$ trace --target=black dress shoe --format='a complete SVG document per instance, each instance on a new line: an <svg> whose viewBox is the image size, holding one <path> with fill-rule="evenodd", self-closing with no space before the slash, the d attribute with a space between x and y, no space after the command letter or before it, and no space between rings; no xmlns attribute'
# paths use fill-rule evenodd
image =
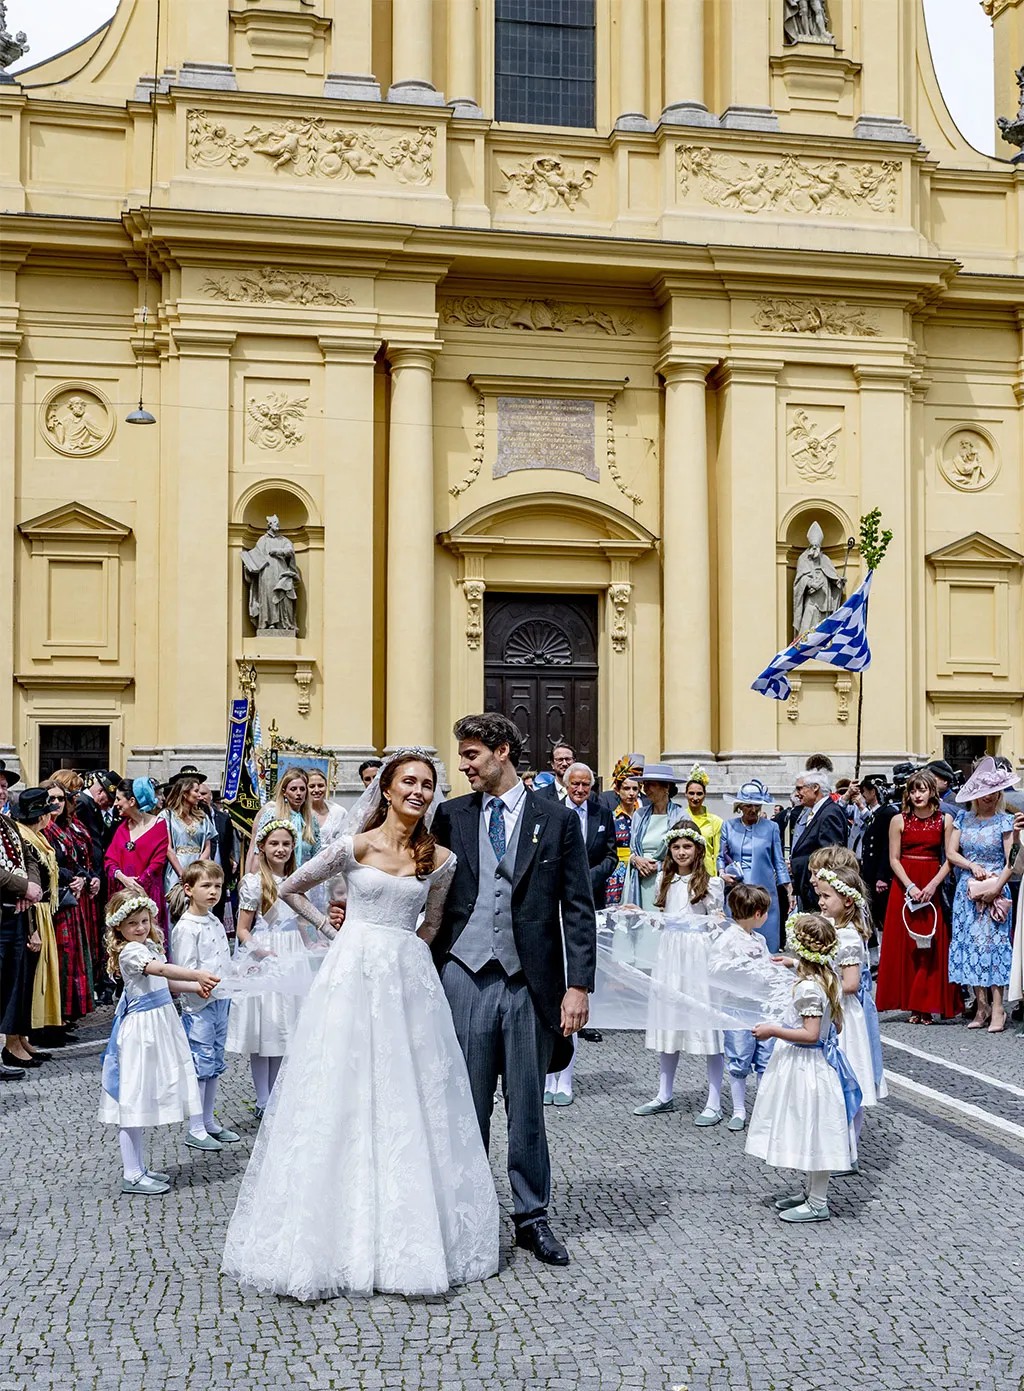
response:
<svg viewBox="0 0 1024 1391"><path fill-rule="evenodd" d="M539 1261L552 1265L565 1266L569 1264L569 1257L566 1249L554 1236L547 1221L543 1219L517 1228L515 1236L516 1245L530 1250Z"/></svg>
<svg viewBox="0 0 1024 1391"><path fill-rule="evenodd" d="M24 1078L25 1074L25 1069L20 1067L11 1067L0 1062L0 1082L11 1081Z"/></svg>
<svg viewBox="0 0 1024 1391"><path fill-rule="evenodd" d="M6 1066L18 1070L24 1070L34 1068L40 1065L33 1059L23 1059L14 1054L5 1047L0 1051L0 1060Z"/></svg>
<svg viewBox="0 0 1024 1391"><path fill-rule="evenodd" d="M38 1063L43 1063L52 1060L52 1053L43 1050L35 1049L32 1053L32 1059Z"/></svg>
<svg viewBox="0 0 1024 1391"><path fill-rule="evenodd" d="M585 1041L595 1043L603 1042L603 1035L599 1030L591 1028L581 1028L578 1032L578 1036Z"/></svg>

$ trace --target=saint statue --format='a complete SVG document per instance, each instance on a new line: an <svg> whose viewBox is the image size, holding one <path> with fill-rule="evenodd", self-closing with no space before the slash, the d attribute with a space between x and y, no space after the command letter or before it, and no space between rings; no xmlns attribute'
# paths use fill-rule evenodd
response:
<svg viewBox="0 0 1024 1391"><path fill-rule="evenodd" d="M290 540L280 533L278 516L268 516L266 531L251 550L242 552L242 566L249 588L249 614L259 635L297 635L296 608L300 575L297 567L294 548Z"/></svg>
<svg viewBox="0 0 1024 1391"><path fill-rule="evenodd" d="M823 43L834 44L834 36L831 30L826 0L785 0L784 13L784 41L787 46L802 42Z"/></svg>
<svg viewBox="0 0 1024 1391"><path fill-rule="evenodd" d="M793 593L793 634L798 637L817 627L824 618L835 612L843 600L843 581L830 560L822 551L824 536L820 524L813 522L807 534L808 546L798 558Z"/></svg>

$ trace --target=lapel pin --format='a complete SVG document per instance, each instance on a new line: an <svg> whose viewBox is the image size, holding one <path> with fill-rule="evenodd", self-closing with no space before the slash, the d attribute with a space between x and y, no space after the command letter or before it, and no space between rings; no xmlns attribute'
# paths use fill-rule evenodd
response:
<svg viewBox="0 0 1024 1391"><path fill-rule="evenodd" d="M533 830L532 843L537 845L540 827L540 823L536 823Z"/></svg>

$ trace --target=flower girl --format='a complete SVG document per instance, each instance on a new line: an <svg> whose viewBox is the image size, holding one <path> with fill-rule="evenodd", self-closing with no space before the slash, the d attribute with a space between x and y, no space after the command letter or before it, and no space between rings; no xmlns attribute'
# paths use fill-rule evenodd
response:
<svg viewBox="0 0 1024 1391"><path fill-rule="evenodd" d="M280 886L286 876L295 871L298 834L291 820L268 820L256 831L257 872L244 875L239 884L239 910L235 930L240 948L247 949L257 961L269 955L307 960L307 927L280 896ZM246 996L233 1002L228 1022L227 1051L248 1054L255 1092L257 1119L262 1119L302 1003L300 995L270 992Z"/></svg>
<svg viewBox="0 0 1024 1391"><path fill-rule="evenodd" d="M861 1092L849 1063L835 1041L844 1019L839 984L833 964L838 945L835 927L821 915L796 914L786 924L787 943L798 956L792 1011L785 1025L763 1022L753 1028L755 1039L778 1039L758 1090L748 1131L746 1151L774 1167L806 1171L805 1187L798 1193L777 1199L775 1206L784 1222L828 1221L827 1191L830 1173L848 1171L857 1155L850 1122L861 1104Z"/></svg>
<svg viewBox="0 0 1024 1391"><path fill-rule="evenodd" d="M850 1061L863 1094L863 1106L853 1121L855 1138L859 1143L865 1108L874 1106L889 1093L884 1079L879 1021L872 994L872 984L867 945L872 931L867 906L867 891L860 877L848 870L841 874L827 868L817 870L814 880L821 912L836 927L838 946L835 962L842 984L843 1026L838 1044Z"/></svg>
<svg viewBox="0 0 1024 1391"><path fill-rule="evenodd" d="M699 1127L715 1125L722 1119L721 1096L724 1073L723 1034L717 1030L679 1030L670 1017L674 1012L659 1002L658 986L668 994L686 990L688 978L694 974L702 982L707 980L707 961L712 929L721 924L724 914L724 885L721 878L709 876L705 861L705 841L694 822L684 820L667 833L667 849L657 884L654 905L666 915L659 936L656 962L651 974L652 988L648 1010L646 1047L660 1054L659 1090L656 1098L633 1109L636 1116L647 1116L675 1110L674 1083L680 1051L707 1056L708 1094L704 1109L693 1121Z"/></svg>
<svg viewBox="0 0 1024 1391"><path fill-rule="evenodd" d="M219 979L209 972L167 964L162 931L157 925L158 907L151 899L126 890L116 893L107 904L105 944L108 974L125 982L103 1059L99 1121L119 1126L123 1169L122 1192L149 1195L166 1194L170 1185L168 1175L148 1170L143 1155L143 1129L148 1126L173 1124L203 1112L196 1075L186 1033L172 1003L171 991L209 998Z"/></svg>

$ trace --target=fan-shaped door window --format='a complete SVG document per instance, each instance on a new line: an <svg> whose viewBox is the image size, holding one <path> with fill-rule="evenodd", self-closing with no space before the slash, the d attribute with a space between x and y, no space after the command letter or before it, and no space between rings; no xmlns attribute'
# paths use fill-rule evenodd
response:
<svg viewBox="0 0 1024 1391"><path fill-rule="evenodd" d="M598 752L597 695L597 602L594 596L507 595L488 593L485 597L485 701L487 708L501 711L513 719L525 738L520 768L547 768L554 743L567 740L581 760L596 768Z"/></svg>

